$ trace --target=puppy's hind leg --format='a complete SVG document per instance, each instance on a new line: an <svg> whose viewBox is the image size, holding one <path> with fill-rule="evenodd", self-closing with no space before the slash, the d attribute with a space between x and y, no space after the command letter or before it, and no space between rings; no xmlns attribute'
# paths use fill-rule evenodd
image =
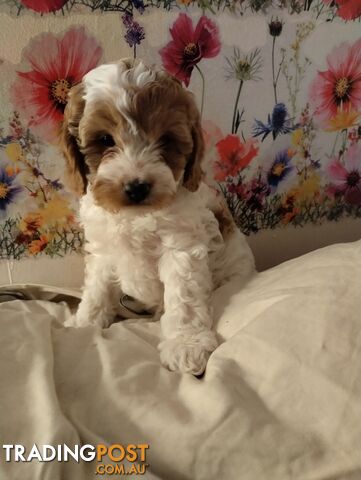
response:
<svg viewBox="0 0 361 480"><path fill-rule="evenodd" d="M103 328L108 327L114 320L119 306L120 294L120 288L115 281L115 277L110 264L105 262L103 257L90 255L86 257L85 281L81 303L79 305L78 310L74 317L65 324L69 326L81 327L89 325L98 325Z"/></svg>
<svg viewBox="0 0 361 480"><path fill-rule="evenodd" d="M234 282L241 288L247 283L256 272L254 256L244 234L241 233L235 223L224 199L220 198L215 208L212 209L218 223L220 232L223 238L223 247L211 254L210 262L212 266L212 270L214 283L214 287L217 288L230 281Z"/></svg>

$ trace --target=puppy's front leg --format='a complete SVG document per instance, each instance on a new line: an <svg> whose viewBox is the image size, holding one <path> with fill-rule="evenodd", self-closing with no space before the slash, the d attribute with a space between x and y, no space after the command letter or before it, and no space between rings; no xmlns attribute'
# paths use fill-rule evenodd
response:
<svg viewBox="0 0 361 480"><path fill-rule="evenodd" d="M81 327L89 325L98 325L104 328L109 326L113 321L116 315L119 304L120 294L120 287L116 284L114 275L110 264L106 262L104 258L92 255L86 256L85 281L82 298L77 312L71 321L67 322L67 326L72 326Z"/></svg>
<svg viewBox="0 0 361 480"><path fill-rule="evenodd" d="M164 285L164 313L161 319L161 328L164 339L159 346L162 364L173 371L179 371L183 373L200 374L204 371L209 355L217 346L216 334L211 330L212 322L210 300L212 288L212 279L208 264L208 256L206 248L203 244L188 248L184 251L171 249L162 256L159 266L160 278Z"/></svg>

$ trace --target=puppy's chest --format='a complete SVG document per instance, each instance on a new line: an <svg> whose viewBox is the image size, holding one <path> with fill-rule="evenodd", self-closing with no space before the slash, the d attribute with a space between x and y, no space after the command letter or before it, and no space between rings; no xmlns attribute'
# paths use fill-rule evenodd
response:
<svg viewBox="0 0 361 480"><path fill-rule="evenodd" d="M114 264L116 268L116 274L123 292L140 301L148 307L154 307L159 306L163 298L163 286L160 281L158 269L159 257L157 253L159 249L159 243L154 237L144 237L135 242L131 239L125 250L126 254L120 254L114 253Z"/></svg>
<svg viewBox="0 0 361 480"><path fill-rule="evenodd" d="M121 235L119 243L114 249L113 256L118 268L118 273L123 282L132 283L139 285L149 282L153 282L158 279L158 266L161 249L161 241L159 235L154 231L145 229L129 228L129 230Z"/></svg>
<svg viewBox="0 0 361 480"><path fill-rule="evenodd" d="M138 218L117 223L104 221L102 228L97 229L96 238L90 239L92 233L88 230L89 249L95 253L105 255L107 261L115 274L123 292L141 301L148 307L158 306L162 302L163 292L163 287L159 279L158 266L161 253L161 240L157 230L157 220L151 216L143 218Z"/></svg>

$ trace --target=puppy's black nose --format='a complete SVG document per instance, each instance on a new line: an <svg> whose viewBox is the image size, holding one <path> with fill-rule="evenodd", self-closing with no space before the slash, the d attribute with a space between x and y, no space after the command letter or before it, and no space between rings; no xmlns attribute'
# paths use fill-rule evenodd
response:
<svg viewBox="0 0 361 480"><path fill-rule="evenodd" d="M135 180L125 185L124 190L126 194L133 204L134 203L139 203L143 201L149 194L151 188L150 184L146 182L142 182L138 180Z"/></svg>

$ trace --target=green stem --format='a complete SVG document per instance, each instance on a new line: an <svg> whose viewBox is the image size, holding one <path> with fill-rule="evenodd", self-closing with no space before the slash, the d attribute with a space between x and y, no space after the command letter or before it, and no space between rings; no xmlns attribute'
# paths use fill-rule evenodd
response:
<svg viewBox="0 0 361 480"><path fill-rule="evenodd" d="M282 57L281 61L279 65L278 73L277 73L275 81L276 85L277 87L277 85L281 71L285 58L285 54L283 54Z"/></svg>
<svg viewBox="0 0 361 480"><path fill-rule="evenodd" d="M337 132L333 146L331 155L334 156L335 154L336 145L338 140L339 134L339 132Z"/></svg>
<svg viewBox="0 0 361 480"><path fill-rule="evenodd" d="M278 103L277 98L277 83L275 75L275 46L276 38L274 35L273 39L272 48L272 69L273 87L274 92L275 104L277 104Z"/></svg>
<svg viewBox="0 0 361 480"><path fill-rule="evenodd" d="M200 114L202 118L204 105L205 87L205 79L204 75L198 65L196 65L196 69L197 69L201 77L202 83L202 88L201 103Z"/></svg>
<svg viewBox="0 0 361 480"><path fill-rule="evenodd" d="M236 133L236 120L237 116L238 106L240 95L242 88L243 84L243 80L241 80L239 86L235 102L233 114L232 123L232 134Z"/></svg>
<svg viewBox="0 0 361 480"><path fill-rule="evenodd" d="M348 130L347 128L342 131L342 132L344 135L342 143L342 152L344 153L346 149L347 139L348 134Z"/></svg>
<svg viewBox="0 0 361 480"><path fill-rule="evenodd" d="M325 5L326 4L322 3L321 7L318 11L317 13L316 20L317 20L322 12Z"/></svg>

